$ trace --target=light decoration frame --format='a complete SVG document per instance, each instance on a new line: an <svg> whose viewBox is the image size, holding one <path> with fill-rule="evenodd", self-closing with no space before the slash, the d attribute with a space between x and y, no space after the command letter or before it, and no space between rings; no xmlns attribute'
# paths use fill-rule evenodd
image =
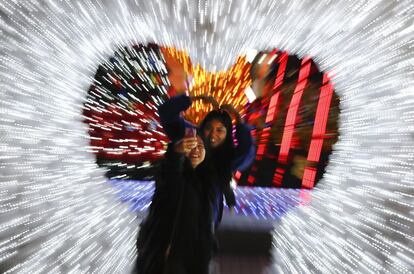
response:
<svg viewBox="0 0 414 274"><path fill-rule="evenodd" d="M301 56L310 55L323 71L331 71L329 75L341 100L340 133L324 177L317 189L312 190L310 203L289 212L275 224L273 273L336 273L351 272L410 273L414 267L413 213L414 149L413 35L414 5L411 1L364 0L346 1L194 1L108 1L104 0L66 1L4 1L0 3L0 87L0 175L0 242L1 246L0 267L3 273L19 273L64 272L127 273L133 264L138 223L134 215L114 197L114 189L104 183L103 171L96 168L93 155L87 152L88 139L86 126L82 124L80 115L87 88L98 64L111 56L117 46L151 42L188 51L192 61L209 70L224 70L232 64L238 55L249 49L265 50L276 48Z"/></svg>

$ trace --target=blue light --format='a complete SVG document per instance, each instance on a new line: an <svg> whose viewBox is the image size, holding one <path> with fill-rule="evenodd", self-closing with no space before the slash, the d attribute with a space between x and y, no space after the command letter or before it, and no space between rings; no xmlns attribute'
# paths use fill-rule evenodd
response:
<svg viewBox="0 0 414 274"><path fill-rule="evenodd" d="M273 188L251 187L236 187L235 194L237 203L234 209L234 215L253 217L253 218L263 220L277 220L286 213L296 207L308 204L307 199L311 198L310 190L296 189L281 189ZM113 185L119 191L117 192L121 201L130 204L130 210L134 212L145 213L150 205L154 190L154 181L145 181L123 180L112 179L108 182ZM227 206L224 207L228 210Z"/></svg>

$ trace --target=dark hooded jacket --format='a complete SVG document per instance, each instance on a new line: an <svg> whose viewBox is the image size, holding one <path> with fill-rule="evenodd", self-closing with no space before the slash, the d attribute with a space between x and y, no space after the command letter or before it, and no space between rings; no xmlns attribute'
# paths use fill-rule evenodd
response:
<svg viewBox="0 0 414 274"><path fill-rule="evenodd" d="M212 229L212 204L215 199L212 188L214 177L214 169L210 167L208 158L194 170L191 166L189 160L182 155L174 152L171 143L160 166L160 171L156 181L156 187L148 215L142 222L137 242L138 257L136 267L136 273L143 274L181 274L208 273L208 265L211 258L215 242ZM171 246L169 256L166 258L166 251L169 245Z"/></svg>

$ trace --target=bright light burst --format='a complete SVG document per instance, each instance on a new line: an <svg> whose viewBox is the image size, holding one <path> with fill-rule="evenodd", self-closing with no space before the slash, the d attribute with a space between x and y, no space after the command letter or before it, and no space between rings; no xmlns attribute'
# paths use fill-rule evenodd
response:
<svg viewBox="0 0 414 274"><path fill-rule="evenodd" d="M241 56L234 60L235 63L225 71L213 72L208 71L199 64L195 65L192 64L187 52L180 51L172 47L162 49L165 58L177 60L183 65L183 69L187 75L191 75L191 83L189 83L188 92L190 96L208 95L214 97L219 105L230 104L242 114L244 114L243 106L248 102L247 98L244 94L245 89L252 84L250 74L251 64L246 60L245 56ZM192 106L185 113L185 118L195 124L199 124L201 120L207 113L213 109L213 106L196 100Z"/></svg>
<svg viewBox="0 0 414 274"><path fill-rule="evenodd" d="M410 273L414 267L413 209L414 186L414 144L413 38L414 6L410 0L336 1L131 1L37 1L1 0L0 5L0 71L1 79L0 112L0 211L0 272L32 273L77 272L116 273L127 272L135 255L134 244L137 228L135 216L114 197L114 189L104 183L103 171L96 168L94 156L86 151L88 143L87 127L81 121L81 109L97 66L114 53L116 47L151 42L189 51L192 61L210 69L226 69L236 60L235 56L253 49L281 49L300 56L311 55L324 71L331 71L336 91L341 98L340 139L336 145L324 178L313 192L310 205L287 213L275 229L274 272L280 273L323 272L328 273L353 272Z"/></svg>

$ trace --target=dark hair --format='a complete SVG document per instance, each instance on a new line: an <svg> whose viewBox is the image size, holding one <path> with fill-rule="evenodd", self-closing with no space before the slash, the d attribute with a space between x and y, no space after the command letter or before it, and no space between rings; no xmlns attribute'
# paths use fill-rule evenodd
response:
<svg viewBox="0 0 414 274"><path fill-rule="evenodd" d="M200 125L200 131L203 132L206 127L211 121L216 120L220 121L223 124L227 131L226 137L223 143L218 147L211 150L212 157L217 174L217 175L224 184L226 184L230 182L232 175L232 161L235 153L235 149L232 134L233 127L232 126L232 121L230 115L226 111L222 110L214 110L209 112L203 120Z"/></svg>
<svg viewBox="0 0 414 274"><path fill-rule="evenodd" d="M232 135L232 121L230 116L226 111L222 110L212 110L207 114L203 120L200 125L200 129L202 133L206 127L211 121L216 120L220 121L223 124L227 131L227 134L224 143L219 147L226 146L224 147L234 148L234 145Z"/></svg>

